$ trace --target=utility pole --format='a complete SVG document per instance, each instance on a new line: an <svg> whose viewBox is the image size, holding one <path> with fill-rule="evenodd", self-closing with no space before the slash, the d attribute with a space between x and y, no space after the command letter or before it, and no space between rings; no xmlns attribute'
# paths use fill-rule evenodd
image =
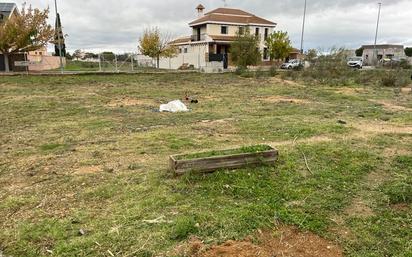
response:
<svg viewBox="0 0 412 257"><path fill-rule="evenodd" d="M374 51L373 62L377 63L378 60L377 59L378 52L377 51L377 42L379 26L380 21L381 9L382 3L378 3L379 8L378 9L378 15L376 29L374 45Z"/></svg>
<svg viewBox="0 0 412 257"><path fill-rule="evenodd" d="M134 53L132 53L131 56L131 69L133 73L134 71Z"/></svg>
<svg viewBox="0 0 412 257"><path fill-rule="evenodd" d="M101 58L102 58L100 53L98 54L99 62L99 72L102 72Z"/></svg>
<svg viewBox="0 0 412 257"><path fill-rule="evenodd" d="M57 35L58 45L59 50L60 64L61 73L63 74L64 72L63 60L62 53L62 44L60 36L61 28L57 31L56 30ZM59 15L58 14L57 4L57 0L54 0L55 5L56 23ZM61 27L61 24L60 25Z"/></svg>
<svg viewBox="0 0 412 257"><path fill-rule="evenodd" d="M303 49L304 42L304 38L305 26L306 18L307 4L307 0L305 0L304 4L304 8L303 23L302 27L301 44L301 54L305 53L304 52L304 47Z"/></svg>

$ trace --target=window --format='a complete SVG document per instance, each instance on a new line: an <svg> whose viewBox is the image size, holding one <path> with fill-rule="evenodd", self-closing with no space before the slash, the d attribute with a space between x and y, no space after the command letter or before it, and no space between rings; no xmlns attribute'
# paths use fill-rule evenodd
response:
<svg viewBox="0 0 412 257"><path fill-rule="evenodd" d="M255 35L258 37L260 33L260 29L259 28L255 28Z"/></svg>
<svg viewBox="0 0 412 257"><path fill-rule="evenodd" d="M226 26L221 26L221 34L228 34L228 27Z"/></svg>
<svg viewBox="0 0 412 257"><path fill-rule="evenodd" d="M188 53L188 48L184 48L184 53Z"/></svg>
<svg viewBox="0 0 412 257"><path fill-rule="evenodd" d="M266 60L268 59L268 49L266 48L264 48L263 55L263 59Z"/></svg>
<svg viewBox="0 0 412 257"><path fill-rule="evenodd" d="M244 29L245 31L244 27L239 27L239 35L243 35L244 33Z"/></svg>
<svg viewBox="0 0 412 257"><path fill-rule="evenodd" d="M182 53L182 48L179 48L179 53Z"/></svg>
<svg viewBox="0 0 412 257"><path fill-rule="evenodd" d="M264 37L265 41L268 37L269 33L269 29L267 28L265 28L265 32Z"/></svg>

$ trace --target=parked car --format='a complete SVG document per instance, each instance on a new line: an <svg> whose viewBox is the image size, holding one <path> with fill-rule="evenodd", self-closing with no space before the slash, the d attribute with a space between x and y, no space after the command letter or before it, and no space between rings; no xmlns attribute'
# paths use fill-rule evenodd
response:
<svg viewBox="0 0 412 257"><path fill-rule="evenodd" d="M301 61L297 59L294 59L290 60L288 62L284 63L281 65L281 69L292 69L297 68L302 65L303 65L303 61L302 63Z"/></svg>
<svg viewBox="0 0 412 257"><path fill-rule="evenodd" d="M347 64L349 67L361 69L363 68L363 58L361 57L352 57L348 60Z"/></svg>

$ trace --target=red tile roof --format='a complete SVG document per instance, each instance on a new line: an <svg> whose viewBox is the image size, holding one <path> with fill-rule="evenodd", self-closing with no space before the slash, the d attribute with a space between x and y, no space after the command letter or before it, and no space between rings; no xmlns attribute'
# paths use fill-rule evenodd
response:
<svg viewBox="0 0 412 257"><path fill-rule="evenodd" d="M269 26L274 26L277 24L275 23L246 12L238 9L224 8L219 8L207 13L202 17L188 24L192 26L194 25L201 24L210 22L231 23L243 24L247 25L252 24L259 24Z"/></svg>
<svg viewBox="0 0 412 257"><path fill-rule="evenodd" d="M189 43L191 41L191 37L181 37L183 38L179 38L174 40L168 43L171 44L178 44Z"/></svg>

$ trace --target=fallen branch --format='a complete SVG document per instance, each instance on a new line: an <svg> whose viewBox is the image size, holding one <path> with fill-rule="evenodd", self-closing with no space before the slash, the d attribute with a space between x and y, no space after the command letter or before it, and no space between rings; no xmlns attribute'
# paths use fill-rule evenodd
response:
<svg viewBox="0 0 412 257"><path fill-rule="evenodd" d="M298 149L301 153L304 159L307 170L309 171L311 175L315 175L314 174L310 167L309 168L308 160L305 154L299 147L299 146L297 147ZM296 142L298 138L299 137L295 137L293 143L294 144L296 144Z"/></svg>
<svg viewBox="0 0 412 257"><path fill-rule="evenodd" d="M299 149L301 152L304 158L306 167L311 174L313 175L314 174L310 168L308 164L308 161L305 154L302 150Z"/></svg>

